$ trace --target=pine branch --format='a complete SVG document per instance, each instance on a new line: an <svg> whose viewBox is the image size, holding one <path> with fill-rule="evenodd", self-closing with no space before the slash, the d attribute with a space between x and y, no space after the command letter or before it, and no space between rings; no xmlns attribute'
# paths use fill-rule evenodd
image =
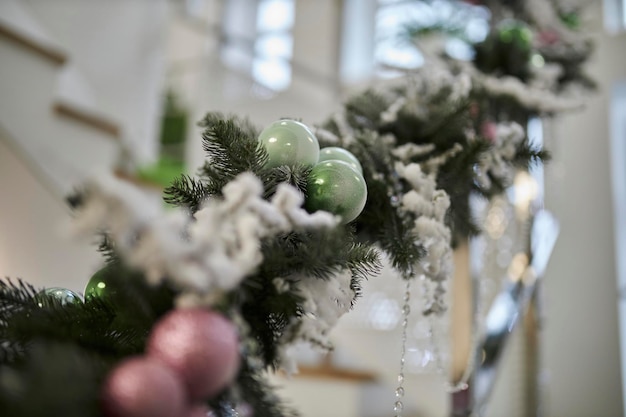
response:
<svg viewBox="0 0 626 417"><path fill-rule="evenodd" d="M199 209L203 201L210 195L217 193L219 189L215 186L208 184L196 179L185 175L181 175L168 187L164 191L164 201L175 206L180 206L189 208L190 212L193 213Z"/></svg>
<svg viewBox="0 0 626 417"><path fill-rule="evenodd" d="M21 311L28 310L36 306L36 299L38 292L35 287L20 279L15 283L9 278L5 278L5 280L0 280L0 325L6 324L7 318L11 315Z"/></svg>
<svg viewBox="0 0 626 417"><path fill-rule="evenodd" d="M0 409L3 415L14 417L47 417L52 416L77 417L100 416L99 403L100 384L109 366L86 354L80 349L70 344L50 343L35 339L28 360L20 361L12 366L3 366L0 370Z"/></svg>
<svg viewBox="0 0 626 417"><path fill-rule="evenodd" d="M382 267L378 251L372 247L361 243L354 243L348 253L348 257L347 264L352 273L352 278L350 288L354 291L355 295L353 302L362 295L361 282L369 278L369 277L378 275Z"/></svg>
<svg viewBox="0 0 626 417"><path fill-rule="evenodd" d="M352 127L358 130L377 130L381 123L381 115L388 108L390 104L386 98L381 94L371 89L367 89L362 93L351 98L345 105L346 112L348 121Z"/></svg>
<svg viewBox="0 0 626 417"><path fill-rule="evenodd" d="M551 155L549 151L542 149L542 147L538 145L531 145L526 139L517 146L515 157L512 162L514 166L521 168L529 169L536 165L550 161Z"/></svg>
<svg viewBox="0 0 626 417"><path fill-rule="evenodd" d="M247 118L243 118L232 114L226 115L220 112L208 112L197 125L203 128L209 128L225 120L230 120L238 126L240 130L245 136L250 137L257 138L260 133L259 129Z"/></svg>
<svg viewBox="0 0 626 417"><path fill-rule="evenodd" d="M109 236L107 233L102 233L100 242L97 249L101 254L104 258L106 263L110 263L119 262L119 256L115 248L115 244L113 240Z"/></svg>
<svg viewBox="0 0 626 417"><path fill-rule="evenodd" d="M287 406L275 393L275 388L261 375L257 373L244 373L239 382L242 387L242 396L246 402L250 404L255 413L255 417L296 417L298 414L292 409Z"/></svg>
<svg viewBox="0 0 626 417"><path fill-rule="evenodd" d="M311 168L304 165L296 165L292 166L282 165L268 170L264 170L259 174L264 184L265 191L264 194L264 198L269 199L272 197L281 183L286 183L293 186L304 194L306 193L307 181Z"/></svg>
<svg viewBox="0 0 626 417"><path fill-rule="evenodd" d="M356 255L374 256L375 252L366 251L364 244L358 251L352 246L350 233L342 227L332 229L322 229L292 232L278 239L264 240L262 249L264 260L259 273L264 276L283 277L295 274L323 279L330 279L350 262L355 264L363 262L363 268L372 259L357 259Z"/></svg>
<svg viewBox="0 0 626 417"><path fill-rule="evenodd" d="M245 362L237 378L237 385L239 388L237 395L227 391L208 403L216 415L216 417L235 417L240 414L233 413L233 405L238 403L250 406L254 411L254 417L297 417L298 415L292 408L288 407L285 403L276 393L276 388L268 382L265 370L254 369Z"/></svg>
<svg viewBox="0 0 626 417"><path fill-rule="evenodd" d="M473 167L478 163L481 154L489 149L489 144L483 141L473 141L466 145L463 150L448 160L440 169L440 173L437 179L437 184L438 188L444 189L450 197L450 208L447 214L446 222L452 231L453 239L454 244L458 238L473 236L479 233L480 229L476 222L472 217L471 210L469 204L469 197L471 192L476 190Z"/></svg>
<svg viewBox="0 0 626 417"><path fill-rule="evenodd" d="M209 113L200 124L206 128L202 134L203 142L203 147L207 154L208 161L201 169L200 174L207 179L215 187L220 189L237 175L243 172L249 171L257 174L263 170L268 158L266 150L257 139L258 135L249 122L233 117L224 118L220 113Z"/></svg>
<svg viewBox="0 0 626 417"><path fill-rule="evenodd" d="M300 316L302 298L292 291L279 292L272 280L278 276L267 276L258 274L246 279L239 295L241 312L250 330L250 337L256 341L258 353L265 365L275 367L277 366L277 355L278 343L291 318Z"/></svg>

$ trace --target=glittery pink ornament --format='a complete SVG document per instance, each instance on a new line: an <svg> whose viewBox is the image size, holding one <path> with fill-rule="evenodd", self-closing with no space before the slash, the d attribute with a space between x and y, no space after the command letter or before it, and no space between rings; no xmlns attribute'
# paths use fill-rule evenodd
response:
<svg viewBox="0 0 626 417"><path fill-rule="evenodd" d="M542 31L538 33L538 40L539 46L549 46L559 42L560 38L559 33L554 30L547 29Z"/></svg>
<svg viewBox="0 0 626 417"><path fill-rule="evenodd" d="M215 415L211 412L211 411L206 405L202 404L200 404L192 406L185 416L186 417L210 417Z"/></svg>
<svg viewBox="0 0 626 417"><path fill-rule="evenodd" d="M497 124L491 121L486 121L484 122L483 122L480 128L481 132L480 132L483 137L492 143L496 142L497 134Z"/></svg>
<svg viewBox="0 0 626 417"><path fill-rule="evenodd" d="M179 417L183 414L187 407L183 383L175 373L157 360L146 357L136 357L127 360L118 365L109 375L104 384L101 398L104 415L108 417Z"/></svg>
<svg viewBox="0 0 626 417"><path fill-rule="evenodd" d="M147 348L147 354L161 361L175 371L185 383L188 396L191 400L202 400L210 397L218 393L228 385L236 376L239 366L238 337L237 332L233 324L223 316L218 313L200 309L177 309L164 316L154 327L148 341Z"/></svg>

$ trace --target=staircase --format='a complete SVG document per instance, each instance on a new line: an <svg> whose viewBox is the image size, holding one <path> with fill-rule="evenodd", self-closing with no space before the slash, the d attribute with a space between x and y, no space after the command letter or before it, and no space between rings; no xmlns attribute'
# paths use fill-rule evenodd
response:
<svg viewBox="0 0 626 417"><path fill-rule="evenodd" d="M111 171L117 160L120 147L121 128L116 122L93 107L80 94L80 79L62 47L54 42L28 13L19 2L5 1L0 4L0 53L3 63L0 69L0 125L6 133L5 140L11 140L33 163L58 194L63 195L96 171ZM73 83L76 98L71 97Z"/></svg>
<svg viewBox="0 0 626 417"><path fill-rule="evenodd" d="M97 40L85 31L85 49L77 53L76 42L60 41L52 34L50 28L57 32L64 22L59 16L52 16L45 2L22 0L1 0L0 5L0 186L0 276L20 277L37 286L61 286L80 292L91 275L99 266L101 259L92 246L83 242L74 242L66 235L64 226L71 218L64 200L66 195L86 180L105 173L113 173L130 153L150 155L149 144L157 142L151 132L138 138L136 126L119 116L125 109L114 110L116 105L111 98L115 93L121 101L126 92L134 108L146 107L142 114L132 113L132 119L157 126L158 108L161 85L156 78L142 83L139 73L125 77L137 82L137 88L126 91L121 87L103 99L101 83L79 65L81 61L114 60L122 71L135 66L136 61L124 60L123 53L134 54L131 48L145 39L129 39L129 51L113 48L101 53ZM85 14L96 13L98 2L60 2L53 5L75 11L82 7ZM145 63L153 62L157 71L163 58L155 54L143 59ZM94 47L93 55L80 56L91 42ZM140 88L150 94L136 94ZM89 19L84 19L83 25L89 25Z"/></svg>

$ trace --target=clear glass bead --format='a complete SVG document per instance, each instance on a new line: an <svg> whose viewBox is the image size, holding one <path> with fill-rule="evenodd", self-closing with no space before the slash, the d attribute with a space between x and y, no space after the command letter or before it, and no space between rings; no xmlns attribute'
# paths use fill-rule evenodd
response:
<svg viewBox="0 0 626 417"><path fill-rule="evenodd" d="M395 392L396 399L397 398L402 398L404 395L404 388L402 387L398 387Z"/></svg>
<svg viewBox="0 0 626 417"><path fill-rule="evenodd" d="M396 401L394 404L394 411L397 412L402 411L403 409L403 403L400 401Z"/></svg>
<svg viewBox="0 0 626 417"><path fill-rule="evenodd" d="M402 384L404 381L404 375L403 373L399 373L397 379L398 383Z"/></svg>

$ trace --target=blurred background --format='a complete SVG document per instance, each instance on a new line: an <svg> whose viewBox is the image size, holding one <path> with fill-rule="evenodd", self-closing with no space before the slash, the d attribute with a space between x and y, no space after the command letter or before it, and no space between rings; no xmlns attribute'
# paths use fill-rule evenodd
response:
<svg viewBox="0 0 626 417"><path fill-rule="evenodd" d="M426 9L415 8L411 1L371 0L69 0L0 0L0 275L25 279L38 286L61 286L80 292L102 261L94 246L71 239L65 230L71 215L63 197L88 177L109 173L142 186L158 200L162 186L180 172L193 173L203 160L200 135L195 123L209 110L249 117L259 127L282 117L298 118L312 125L337 112L349 94L382 79L399 75L388 67L418 68L425 60L417 47L396 41L392 33L409 19L448 11L449 3L433 1ZM584 16L584 27L592 34L597 47L587 69L600 85L598 91L586 97L586 109L535 124L554 157L545 169L543 183L545 205L560 221L561 232L547 271L541 295L539 372L541 413L529 409L525 386L527 355L514 333L486 414L490 416L612 417L624 415L624 388L626 341L626 166L626 3L622 0L591 1ZM371 283L367 299L334 330L336 349L330 359L301 351L302 373L289 379L275 378L304 416L362 417L391 415L400 355L400 309L403 286L391 278ZM432 350L415 348L407 359L405 416L445 416L450 414L451 398L445 387L445 376L435 370ZM468 22L468 36L485 37L488 23L480 15ZM424 331L417 319L413 333L417 340ZM463 54L458 45L450 44L451 53ZM497 278L489 291L498 292Z"/></svg>

